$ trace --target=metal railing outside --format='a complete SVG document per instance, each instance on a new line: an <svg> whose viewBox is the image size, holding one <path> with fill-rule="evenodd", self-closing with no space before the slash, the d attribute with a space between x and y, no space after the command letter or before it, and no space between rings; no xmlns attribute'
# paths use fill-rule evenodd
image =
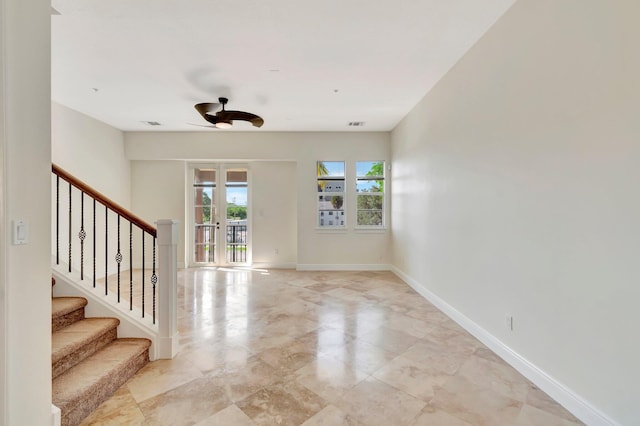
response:
<svg viewBox="0 0 640 426"><path fill-rule="evenodd" d="M226 255L225 260L229 263L246 263L247 259L247 227L245 219L237 221L228 221L226 226L225 241L226 245L225 250ZM216 243L215 232L218 228L218 224L195 224L195 261L198 263L216 263L216 258L215 251L218 246Z"/></svg>

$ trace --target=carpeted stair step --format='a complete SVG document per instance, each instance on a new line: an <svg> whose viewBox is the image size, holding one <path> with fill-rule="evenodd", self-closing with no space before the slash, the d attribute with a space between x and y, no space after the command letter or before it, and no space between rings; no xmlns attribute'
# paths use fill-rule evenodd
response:
<svg viewBox="0 0 640 426"><path fill-rule="evenodd" d="M55 378L90 356L117 338L117 327L119 324L119 320L114 318L86 318L70 325L52 334L52 377Z"/></svg>
<svg viewBox="0 0 640 426"><path fill-rule="evenodd" d="M146 339L123 338L114 341L84 360L68 371L53 380L53 404L62 410L62 426L76 426L148 362L151 342Z"/></svg>
<svg viewBox="0 0 640 426"><path fill-rule="evenodd" d="M52 332L55 332L85 318L85 314L84 309L87 304L87 299L80 297L57 297L52 299Z"/></svg>

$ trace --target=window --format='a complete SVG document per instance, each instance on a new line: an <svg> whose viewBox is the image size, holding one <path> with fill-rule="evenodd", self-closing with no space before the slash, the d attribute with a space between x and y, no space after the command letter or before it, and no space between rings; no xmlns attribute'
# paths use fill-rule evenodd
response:
<svg viewBox="0 0 640 426"><path fill-rule="evenodd" d="M384 161L364 161L362 162L356 162L356 182L357 204L357 226L361 227L380 228L384 227Z"/></svg>
<svg viewBox="0 0 640 426"><path fill-rule="evenodd" d="M317 161L317 183L318 205L318 227L323 228L346 228L345 205L344 207L345 193L345 164L341 161Z"/></svg>

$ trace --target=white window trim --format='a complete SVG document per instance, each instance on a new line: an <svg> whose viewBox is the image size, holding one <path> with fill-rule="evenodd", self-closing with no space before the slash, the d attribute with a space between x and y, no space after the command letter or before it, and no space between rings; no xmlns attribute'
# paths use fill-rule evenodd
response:
<svg viewBox="0 0 640 426"><path fill-rule="evenodd" d="M360 233L383 233L387 231L387 215L388 207L387 202L388 198L387 195L388 191L387 168L387 160L356 160L355 165L356 174L355 175L355 203L356 207L355 209L354 230ZM357 164L362 162L370 162L374 163L381 162L383 163L383 174L382 179L384 183L384 189L381 195L382 199L382 221L381 225L358 225L358 197L361 195L373 195L371 194L357 192L357 185L359 181L359 177L357 174Z"/></svg>
<svg viewBox="0 0 640 426"><path fill-rule="evenodd" d="M316 200L316 209L315 214L316 230L323 232L329 231L330 232L345 232L348 228L348 222L347 181L347 163L343 160L318 160L315 162L316 166L315 194ZM343 213L344 221L344 225L328 226L320 226L320 205L319 196L332 196L337 195L342 196L343 202L341 210L334 210ZM317 176L317 165L319 162L328 163L335 162L344 164L344 172L342 176L338 177L332 176L328 176L325 178ZM321 192L317 190L317 185L319 180L342 180L344 186L342 192Z"/></svg>

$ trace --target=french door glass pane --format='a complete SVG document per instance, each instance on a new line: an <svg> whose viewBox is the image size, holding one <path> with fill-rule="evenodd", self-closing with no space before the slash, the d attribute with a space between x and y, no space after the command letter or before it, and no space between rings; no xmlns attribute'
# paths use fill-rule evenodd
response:
<svg viewBox="0 0 640 426"><path fill-rule="evenodd" d="M212 223L213 216L215 216L215 210L213 201L214 193L214 188L200 187L196 187L194 190L194 202L195 224L208 224Z"/></svg>
<svg viewBox="0 0 640 426"><path fill-rule="evenodd" d="M226 261L229 263L242 263L247 262L247 220L248 198L248 183L246 170L228 170L226 173L226 186L225 184L227 209L226 210Z"/></svg>
<svg viewBox="0 0 640 426"><path fill-rule="evenodd" d="M200 169L196 168L194 171L194 190L193 194L194 198L194 261L198 263L211 263L215 262L216 233L215 217L216 213L215 202L215 169Z"/></svg>

